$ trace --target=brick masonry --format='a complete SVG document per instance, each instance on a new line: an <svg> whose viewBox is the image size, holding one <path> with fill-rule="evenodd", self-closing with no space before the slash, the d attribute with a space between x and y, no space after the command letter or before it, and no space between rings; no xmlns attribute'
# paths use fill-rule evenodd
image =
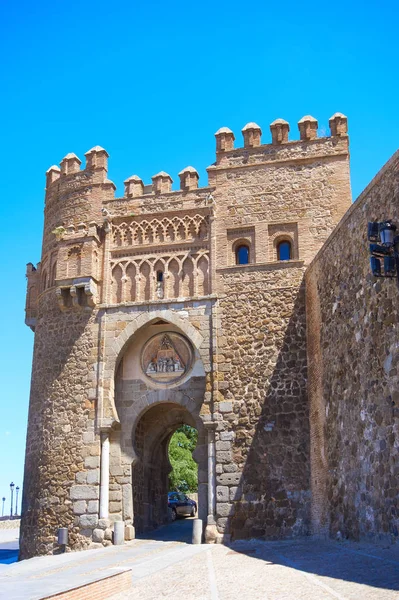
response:
<svg viewBox="0 0 399 600"><path fill-rule="evenodd" d="M54 595L43 597L43 600L48 600L52 599L61 600L105 600L116 595L129 592L132 587L132 573L130 569L122 572L76 588Z"/></svg>

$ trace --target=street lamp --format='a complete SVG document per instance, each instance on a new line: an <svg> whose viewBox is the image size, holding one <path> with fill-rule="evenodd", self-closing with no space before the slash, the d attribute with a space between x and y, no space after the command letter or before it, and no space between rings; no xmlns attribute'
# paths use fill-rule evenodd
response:
<svg viewBox="0 0 399 600"><path fill-rule="evenodd" d="M2 497L2 516L4 516L4 507L6 498L4 497Z"/></svg>
<svg viewBox="0 0 399 600"><path fill-rule="evenodd" d="M10 484L11 496L11 503L10 514L10 518L12 518L13 514L13 493L15 485L12 481Z"/></svg>
<svg viewBox="0 0 399 600"><path fill-rule="evenodd" d="M19 491L20 489L18 485L16 488L16 500L15 511L15 515L18 516L18 497Z"/></svg>
<svg viewBox="0 0 399 600"><path fill-rule="evenodd" d="M370 263L372 274L377 277L392 278L396 277L399 285L399 255L398 250L399 236L394 236L397 228L390 219L382 222L368 222L368 240L371 242L369 247L371 256Z"/></svg>

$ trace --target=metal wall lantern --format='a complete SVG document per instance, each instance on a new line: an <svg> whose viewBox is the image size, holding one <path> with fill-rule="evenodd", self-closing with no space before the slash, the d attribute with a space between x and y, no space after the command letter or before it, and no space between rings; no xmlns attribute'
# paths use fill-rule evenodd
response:
<svg viewBox="0 0 399 600"><path fill-rule="evenodd" d="M394 236L397 228L390 219L383 222L368 222L368 239L370 242L370 264L373 275L377 277L394 278L396 277L399 285L399 254L398 250L399 242L399 236Z"/></svg>

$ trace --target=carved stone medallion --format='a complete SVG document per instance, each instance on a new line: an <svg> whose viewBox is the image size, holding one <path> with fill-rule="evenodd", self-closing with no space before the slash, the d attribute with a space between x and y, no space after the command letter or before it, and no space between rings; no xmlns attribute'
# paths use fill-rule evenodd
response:
<svg viewBox="0 0 399 600"><path fill-rule="evenodd" d="M188 340L181 335L176 333L169 332L157 334L150 339L143 348L141 361L143 370L147 377L158 383L171 383L177 381L183 377L191 367L193 355L191 345Z"/></svg>

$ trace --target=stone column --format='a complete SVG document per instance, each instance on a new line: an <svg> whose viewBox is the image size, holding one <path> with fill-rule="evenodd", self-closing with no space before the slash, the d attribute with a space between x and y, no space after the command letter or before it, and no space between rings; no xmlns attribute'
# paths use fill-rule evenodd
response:
<svg viewBox="0 0 399 600"><path fill-rule="evenodd" d="M218 535L215 517L216 495L216 479L215 475L216 471L215 448L215 431L217 423L213 421L211 422L205 422L204 424L207 431L208 453L208 508L207 525L205 531L205 539L206 543L214 543Z"/></svg>
<svg viewBox="0 0 399 600"><path fill-rule="evenodd" d="M109 457L110 451L109 432L107 431L101 433L102 442L101 451L100 483L100 519L108 519L109 513Z"/></svg>

